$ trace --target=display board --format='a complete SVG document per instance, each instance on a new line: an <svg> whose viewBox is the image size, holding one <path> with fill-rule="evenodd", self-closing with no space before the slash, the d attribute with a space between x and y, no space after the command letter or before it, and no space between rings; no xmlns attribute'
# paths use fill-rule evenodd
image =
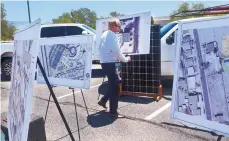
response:
<svg viewBox="0 0 229 141"><path fill-rule="evenodd" d="M131 57L131 61L127 63L121 63L121 71L122 87L122 91L125 92L141 93L150 94L157 94L159 89L160 83L160 75L161 69L160 65L161 61L160 56L160 27L159 25L152 25L151 27L150 48L150 54L133 55L129 56Z"/></svg>
<svg viewBox="0 0 229 141"><path fill-rule="evenodd" d="M51 85L58 86L67 86L72 88L76 88L89 89L90 87L91 71L92 59L93 35L78 35L76 36L55 37L53 38L44 38L40 40L40 50L39 57L46 74ZM38 72L37 83L46 83L41 72L39 68Z"/></svg>
<svg viewBox="0 0 229 141"><path fill-rule="evenodd" d="M14 36L14 48L12 65L11 82L9 93L8 119L7 121L8 125L8 132L10 141L27 141L29 125L30 121L30 116L32 104L33 91L34 87L34 81L36 69L37 58L39 46L40 27L41 23L41 19L39 19L25 27L17 31Z"/></svg>
<svg viewBox="0 0 229 141"><path fill-rule="evenodd" d="M117 18L120 20L121 24L121 29L120 33L116 33L121 48L121 52L125 54L149 54L150 50L149 48L150 46L150 35L151 17L151 13L149 12L145 12L143 13L130 15L119 17ZM103 19L101 20L97 20L96 23L96 49L98 50L99 48L100 38L104 31L108 30L108 23L109 19Z"/></svg>
<svg viewBox="0 0 229 141"><path fill-rule="evenodd" d="M195 125L198 127L207 129L207 130L216 132L220 134L229 135L229 73L228 68L229 60L228 62L229 54L228 38L229 32L229 17L221 17L219 18L211 18L179 23L178 32L178 43L176 53L176 70L174 76L173 91L171 113L172 118L184 121Z"/></svg>

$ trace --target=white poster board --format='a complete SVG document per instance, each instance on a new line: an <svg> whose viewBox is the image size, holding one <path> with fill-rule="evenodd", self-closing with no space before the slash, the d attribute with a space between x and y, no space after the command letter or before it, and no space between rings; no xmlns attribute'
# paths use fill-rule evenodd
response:
<svg viewBox="0 0 229 141"><path fill-rule="evenodd" d="M172 100L171 114L171 118L177 119L189 123L193 124L197 127L206 129L224 135L229 136L229 73L228 68L229 60L228 62L229 54L228 38L229 32L229 17L220 17L194 21L184 22L179 23L176 56L176 64L174 76Z"/></svg>
<svg viewBox="0 0 229 141"><path fill-rule="evenodd" d="M92 60L92 55L93 39L93 35L79 35L75 36L56 37L52 38L42 38L40 41L40 49L39 58L41 62L49 81L51 85L56 86L67 86L73 88L89 89L90 87L91 70ZM39 83L46 83L39 68L38 71L37 82Z"/></svg>
<svg viewBox="0 0 229 141"><path fill-rule="evenodd" d="M150 38L151 18L151 12L146 12L142 13L118 17L121 23L121 29L120 33L116 33L119 43L120 43L121 51L124 54L149 54L150 50ZM109 19L104 19L100 20L96 20L96 46L97 52L99 48L100 38L104 31L108 30L108 23Z"/></svg>
<svg viewBox="0 0 229 141"><path fill-rule="evenodd" d="M8 125L9 141L27 141L29 125L30 121L30 116L32 104L33 91L34 85L34 81L36 69L37 57L39 49L39 43L40 29L41 19L39 19L34 22L23 28L17 31L14 36L14 48L12 66L11 83L9 93L8 119Z"/></svg>

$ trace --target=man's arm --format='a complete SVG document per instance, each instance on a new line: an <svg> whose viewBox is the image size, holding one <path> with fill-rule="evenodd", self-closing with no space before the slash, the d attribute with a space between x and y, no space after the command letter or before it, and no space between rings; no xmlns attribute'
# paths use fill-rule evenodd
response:
<svg viewBox="0 0 229 141"><path fill-rule="evenodd" d="M128 62L130 60L122 54L120 50L120 48L117 52L118 58L121 62Z"/></svg>
<svg viewBox="0 0 229 141"><path fill-rule="evenodd" d="M120 47L116 36L114 33L113 36L114 34L113 39L113 44L116 52L117 58L119 61L123 62L127 62L131 59L129 59L123 55L121 51L120 52Z"/></svg>

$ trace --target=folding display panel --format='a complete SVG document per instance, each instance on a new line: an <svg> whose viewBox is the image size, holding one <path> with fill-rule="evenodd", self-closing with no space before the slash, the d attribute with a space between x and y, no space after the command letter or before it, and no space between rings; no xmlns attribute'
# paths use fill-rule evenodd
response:
<svg viewBox="0 0 229 141"><path fill-rule="evenodd" d="M12 70L10 88L9 93L8 116L7 120L8 126L9 141L26 141L28 137L28 134L30 119L31 108L33 100L34 81L36 69L37 57L39 50L39 38L40 33L41 19L37 19L37 20L30 24L16 31L14 37L14 47L12 65Z"/></svg>
<svg viewBox="0 0 229 141"><path fill-rule="evenodd" d="M50 84L56 86L67 86L73 88L80 88L89 89L90 87L91 71L92 61L93 35L75 35L73 36L59 37L47 38L41 39L40 44L40 52L39 57L47 75L49 80ZM40 69L38 69L38 73L37 80L38 83L46 83Z"/></svg>
<svg viewBox="0 0 229 141"><path fill-rule="evenodd" d="M229 37L229 17L225 16L226 17L209 18L190 21L186 21L179 23L176 56L176 64L174 74L173 91L172 95L171 118L183 121L187 123L190 123L199 128L203 128L210 131L229 136L229 75L229 71L225 68L229 63L228 59L229 57L229 48L228 44L229 40L228 35Z"/></svg>
<svg viewBox="0 0 229 141"><path fill-rule="evenodd" d="M128 15L117 17L120 21L120 28L121 28L119 33L116 33L122 53L127 54L149 54L149 47L150 43L149 42L150 36L151 16L151 12L143 12L143 13ZM96 21L96 49L99 50L99 48L100 38L104 31L108 30L108 23L109 19L101 19ZM155 34L151 36L159 36Z"/></svg>

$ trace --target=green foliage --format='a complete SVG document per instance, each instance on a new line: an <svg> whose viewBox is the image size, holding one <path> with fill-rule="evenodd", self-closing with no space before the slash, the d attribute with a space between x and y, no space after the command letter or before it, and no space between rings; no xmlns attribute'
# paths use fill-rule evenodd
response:
<svg viewBox="0 0 229 141"><path fill-rule="evenodd" d="M1 40L6 41L12 39L15 32L16 31L16 27L13 27L15 26L9 24L7 20L5 19L6 15L6 10L4 9L4 5L5 4L1 3Z"/></svg>
<svg viewBox="0 0 229 141"><path fill-rule="evenodd" d="M99 19L103 19L115 17L125 16L125 14L122 14L115 11L112 11L112 13L111 11L107 17L100 16L102 17L98 18ZM154 20L152 16L151 19L151 24L154 24Z"/></svg>
<svg viewBox="0 0 229 141"><path fill-rule="evenodd" d="M173 11L171 14L172 15L183 11L196 10L200 10L205 8L207 7L203 4L205 3L199 2L201 3L192 3L192 4L191 8L190 6L187 2L183 2L183 3L179 5L178 9ZM193 16L177 17L170 18L170 21L174 21L183 19L194 18L201 17L216 16L222 16L226 14L217 14L215 15L205 15ZM203 14L203 12L199 12L198 14Z"/></svg>
<svg viewBox="0 0 229 141"><path fill-rule="evenodd" d="M122 14L115 11L111 12L110 12L108 16L104 17L102 16L99 18L97 19L102 19L113 18L123 16L125 16L125 14Z"/></svg>
<svg viewBox="0 0 229 141"><path fill-rule="evenodd" d="M198 10L206 8L204 4L205 3L198 3L194 4L193 2L192 7L191 9L194 10Z"/></svg>
<svg viewBox="0 0 229 141"><path fill-rule="evenodd" d="M55 19L54 17L53 21L52 19L53 23L79 23L87 25L95 29L96 23L96 16L97 16L95 12L90 10L91 9L85 8L81 8L77 10L72 10L70 13L66 12L62 14L62 15Z"/></svg>
<svg viewBox="0 0 229 141"><path fill-rule="evenodd" d="M173 14L178 13L184 11L190 10L189 5L187 2L185 2L181 4L180 5L177 10L175 10L174 9Z"/></svg>
<svg viewBox="0 0 229 141"><path fill-rule="evenodd" d="M155 24L153 17L151 17L151 24Z"/></svg>
<svg viewBox="0 0 229 141"><path fill-rule="evenodd" d="M72 19L74 23L80 23L85 24L95 29L96 22L96 18L97 16L95 12L90 10L91 9L85 8L81 8L77 10L72 10L71 13Z"/></svg>
<svg viewBox="0 0 229 141"><path fill-rule="evenodd" d="M6 12L4 8L4 4L2 2L1 5L1 21L3 18L4 20L6 16Z"/></svg>
<svg viewBox="0 0 229 141"><path fill-rule="evenodd" d="M71 16L69 13L63 13L62 15L57 18L52 20L54 24L55 23L73 23Z"/></svg>
<svg viewBox="0 0 229 141"><path fill-rule="evenodd" d="M124 16L124 14L121 14L115 11L111 12L110 11L109 17L117 17Z"/></svg>
<svg viewBox="0 0 229 141"><path fill-rule="evenodd" d="M113 17L117 17L124 16L124 14L121 14L115 11L108 13L110 14L106 17L101 16L101 17L98 18L96 13L87 8L81 8L77 10L71 10L71 12L66 12L64 13L60 16L56 18L53 18L52 21L54 23L79 23L87 25L95 29L96 27L96 20L99 19L104 19Z"/></svg>

